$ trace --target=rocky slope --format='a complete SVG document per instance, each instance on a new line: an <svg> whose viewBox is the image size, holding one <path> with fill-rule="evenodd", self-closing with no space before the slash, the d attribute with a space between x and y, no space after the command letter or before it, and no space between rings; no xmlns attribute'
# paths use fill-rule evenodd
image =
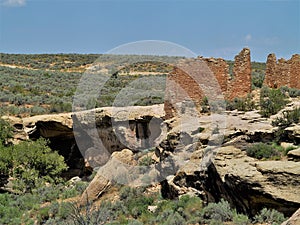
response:
<svg viewBox="0 0 300 225"><path fill-rule="evenodd" d="M292 215L300 206L299 190L300 180L300 173L299 150L292 150L286 159L279 161L261 161L247 156L244 149L255 142L266 142L274 140L277 128L272 126L272 122L280 113L268 119L262 118L257 111L245 112L233 111L210 115L199 115L195 114L187 108L184 115L164 121L164 115L163 104L145 107L103 108L84 112L64 114L37 116L23 119L10 117L8 118L16 129L15 140L33 139L44 137L50 139L50 146L64 155L70 168L69 177L76 175L83 175L85 169L100 169L82 197L82 203L88 196L90 200L96 199L115 182L125 182L137 185L148 184L160 182L162 189L162 196L170 198L175 198L186 193L198 194L205 202L214 202L224 198L240 211L249 215L255 215L262 207L274 208L288 216ZM300 145L300 124L294 124L284 130L288 135L288 141L296 145ZM295 101L287 107L292 108L299 105L299 101ZM140 166L144 159L150 159L146 167ZM143 179L143 183L134 183Z"/></svg>

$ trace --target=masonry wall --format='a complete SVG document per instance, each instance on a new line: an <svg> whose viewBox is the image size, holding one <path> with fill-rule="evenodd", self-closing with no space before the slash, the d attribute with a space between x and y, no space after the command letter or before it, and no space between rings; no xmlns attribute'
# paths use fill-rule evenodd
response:
<svg viewBox="0 0 300 225"><path fill-rule="evenodd" d="M212 72L217 80L222 91L223 95L226 95L228 87L229 77L230 79L229 72L229 67L225 60L221 58L207 58L199 57L198 59L202 60L205 62Z"/></svg>
<svg viewBox="0 0 300 225"><path fill-rule="evenodd" d="M228 86L227 99L231 100L235 98L242 98L247 97L248 94L251 93L251 64L250 51L248 48L244 48L236 57L235 55L235 60L233 70L233 77L229 82Z"/></svg>
<svg viewBox="0 0 300 225"><path fill-rule="evenodd" d="M264 85L269 87L272 88L278 88L283 86L287 86L287 87L300 89L300 55L298 54L293 55L289 60L282 59L277 60L275 54L274 55L273 53L268 55L267 59L266 68L266 72L265 76Z"/></svg>
<svg viewBox="0 0 300 225"><path fill-rule="evenodd" d="M233 78L230 77L229 70L229 66L224 59L207 58L199 57L197 59L182 61L181 68L175 67L172 73L167 78L167 87L165 99L165 110L167 117L172 117L175 113L176 109L175 105L187 99L193 100L196 106L200 107L202 101L205 96L212 100L241 98L246 97L248 93L251 93L251 68L250 49L245 48L235 57L235 61L233 71Z"/></svg>
<svg viewBox="0 0 300 225"><path fill-rule="evenodd" d="M181 69L177 67L175 67L170 75L168 75L166 83L166 87L165 100L164 109L166 114L166 118L170 118L177 114L178 109L176 109L177 105L187 100L193 100L196 106L200 106L201 103L205 95L197 82L187 73Z"/></svg>
<svg viewBox="0 0 300 225"><path fill-rule="evenodd" d="M290 87L300 89L300 55L298 54L296 54L292 56L290 64L290 83L289 85Z"/></svg>
<svg viewBox="0 0 300 225"><path fill-rule="evenodd" d="M174 115L176 109L175 105L188 99L193 100L196 105L200 107L202 101L209 91L214 92L217 88L210 84L213 79L209 79L213 76L218 83L221 93L214 93L217 95L222 95L225 99L232 100L235 98L245 98L251 91L251 64L250 51L248 48L244 48L235 58L233 70L233 76L231 77L229 73L229 67L224 59L207 58L199 57L193 60L188 60L184 63L183 70L175 67L172 73L167 78L167 85L165 107L166 115ZM300 55L298 54L293 55L290 60L281 59L277 60L275 54L269 54L267 58L264 85L273 88L278 88L284 86L300 89ZM201 71L194 72L193 64L195 64L195 60L199 62L203 62L207 66L201 67ZM196 74L197 79L189 74L191 73ZM209 68L209 72L204 69Z"/></svg>

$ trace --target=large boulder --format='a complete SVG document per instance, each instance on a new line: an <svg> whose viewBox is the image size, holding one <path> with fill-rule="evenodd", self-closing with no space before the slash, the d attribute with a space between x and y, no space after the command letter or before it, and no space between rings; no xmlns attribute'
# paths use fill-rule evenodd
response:
<svg viewBox="0 0 300 225"><path fill-rule="evenodd" d="M114 180L119 179L125 179L122 177L130 166L135 166L138 162L134 159L134 155L132 151L128 149L124 149L119 152L114 152L111 156L108 162L102 167L98 171L96 175L82 195L80 200L80 204L86 204L87 202L96 200L100 196L109 188Z"/></svg>

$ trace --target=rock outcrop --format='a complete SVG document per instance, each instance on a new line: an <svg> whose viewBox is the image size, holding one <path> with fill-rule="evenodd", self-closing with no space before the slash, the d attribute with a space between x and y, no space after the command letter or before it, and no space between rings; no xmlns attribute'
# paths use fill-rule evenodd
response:
<svg viewBox="0 0 300 225"><path fill-rule="evenodd" d="M282 225L299 225L300 223L300 207L289 219L281 224Z"/></svg>
<svg viewBox="0 0 300 225"><path fill-rule="evenodd" d="M41 137L49 140L49 144L50 148L58 151L65 159L65 161L70 168L68 172L64 175L69 178L76 176L83 175L84 171L84 160L77 146L73 130L73 122L71 113L62 113L60 114L42 115L34 116L30 117L20 118L9 116L10 117L5 116L4 119L8 120L14 128L14 136L12 140L13 143L18 143L19 141L30 140L35 140Z"/></svg>
<svg viewBox="0 0 300 225"><path fill-rule="evenodd" d="M288 137L291 139L295 141L293 142L300 142L300 124L295 124L291 126L286 128L285 131L286 133L287 131Z"/></svg>
<svg viewBox="0 0 300 225"><path fill-rule="evenodd" d="M251 216L255 215L260 210L265 207L273 208L289 216L300 207L300 198L298 188L300 181L299 175L300 173L300 162L278 161L259 161L245 155L245 152L232 146L227 146L219 149L214 161L208 165L207 170L203 171L199 167L200 162L197 163L197 159L194 159L192 163L181 170L177 174L169 183L171 186L167 187L176 195L182 194L189 187L196 189L203 199L209 202L220 201L222 198L228 201L240 211Z"/></svg>
<svg viewBox="0 0 300 225"><path fill-rule="evenodd" d="M292 150L287 153L287 157L288 156L290 160L296 161L300 161L300 148L297 149L293 150Z"/></svg>
<svg viewBox="0 0 300 225"><path fill-rule="evenodd" d="M245 151L248 146L255 142L268 142L273 141L276 136L277 128L272 126L272 121L280 114L268 119L260 117L262 116L254 111L244 113L236 111L232 111L222 115L213 117L209 116L201 116L199 119L199 125L202 131L191 135L192 140L198 140L201 144L196 147L190 158L189 162L178 170L175 176L170 176L165 180L161 182L162 188L162 196L169 198L174 198L187 193L192 193L201 197L206 203L220 201L222 198L228 201L241 212L253 216L265 207L275 209L289 216L300 207L300 201L298 188L300 181L300 163L291 161L261 161L247 156ZM293 125L285 130L289 133L290 141L299 146L299 141L295 141L295 137L298 132L297 125ZM219 144L215 145L215 138L220 138L224 137ZM217 124L219 128L218 134L213 134ZM226 125L223 130L221 121L226 121ZM176 131L176 126L172 128Z"/></svg>
<svg viewBox="0 0 300 225"><path fill-rule="evenodd" d="M4 117L15 127L14 142L21 140L36 139L41 137L49 139L51 148L59 151L60 154L64 156L66 162L71 169L68 176L75 176L82 175L86 168L95 167L105 164L113 152L121 150L125 148L129 148L135 151L152 147L165 132L161 126L162 120L164 116L163 105L156 105L143 107L138 106L134 107L109 107L80 112L55 114L56 115L43 115L24 118L8 117Z"/></svg>

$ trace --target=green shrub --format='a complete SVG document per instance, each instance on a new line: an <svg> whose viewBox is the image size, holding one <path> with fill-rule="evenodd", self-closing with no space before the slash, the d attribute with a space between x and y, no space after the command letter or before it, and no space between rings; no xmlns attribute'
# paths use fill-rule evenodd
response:
<svg viewBox="0 0 300 225"><path fill-rule="evenodd" d="M152 160L153 161L151 156L146 156L142 157L139 161L139 166L150 166L152 164Z"/></svg>
<svg viewBox="0 0 300 225"><path fill-rule="evenodd" d="M276 118L272 123L273 126L278 126L278 129L276 133L277 142L284 141L282 140L286 141L289 138L285 130L285 129L293 124L296 124L300 122L300 108L298 107L292 110L284 111L283 110L283 115L279 117Z"/></svg>
<svg viewBox="0 0 300 225"><path fill-rule="evenodd" d="M137 220L130 220L129 222L128 220L128 225L143 225L143 223Z"/></svg>
<svg viewBox="0 0 300 225"><path fill-rule="evenodd" d="M78 181L80 182L76 182L75 185L72 185L64 186L63 190L60 191L60 198L65 199L71 198L82 194L86 189L89 184L88 182Z"/></svg>
<svg viewBox="0 0 300 225"><path fill-rule="evenodd" d="M270 209L264 208L260 211L261 212L254 217L255 222L262 223L268 223L274 225L278 225L285 221L285 218L283 214L273 209L272 210Z"/></svg>
<svg viewBox="0 0 300 225"><path fill-rule="evenodd" d="M87 203L87 204L83 206L79 206L75 203L72 204L67 207L70 209L68 216L66 220L73 221L68 224L80 225L113 224L121 224L116 221L117 217L120 220L126 220L127 225L127 221L125 217L124 219L124 214L121 213L123 205L120 205L118 202L112 203L108 201L104 201L97 210L93 210L92 207L91 203Z"/></svg>
<svg viewBox="0 0 300 225"><path fill-rule="evenodd" d="M210 110L208 99L207 97L204 97L201 102L201 113L208 113Z"/></svg>
<svg viewBox="0 0 300 225"><path fill-rule="evenodd" d="M39 196L33 195L29 193L27 193L23 195L17 195L6 193L2 194L0 194L0 224L14 225L29 224L34 224L32 217L36 215L35 212L40 208L40 204L41 202Z"/></svg>
<svg viewBox="0 0 300 225"><path fill-rule="evenodd" d="M8 122L1 118L0 119L0 144L3 144L4 145L8 143L8 139L12 137L13 128L11 126ZM0 115L1 117L1 113Z"/></svg>
<svg viewBox="0 0 300 225"><path fill-rule="evenodd" d="M60 197L62 191L65 187L62 185L52 185L50 186L44 187L33 190L32 193L24 193L20 195L13 194L7 193L0 194L0 224L14 225L29 224L64 224L62 220L67 220L68 215L70 214L70 210L69 203L58 203L57 201Z"/></svg>
<svg viewBox="0 0 300 225"><path fill-rule="evenodd" d="M287 98L284 94L280 89L272 89L265 87L264 86L261 90L260 101L260 112L263 117L270 117L270 116L275 114L285 107L284 106L288 103Z"/></svg>
<svg viewBox="0 0 300 225"><path fill-rule="evenodd" d="M290 97L296 97L300 96L300 90L295 88L290 88L286 86L282 87L280 87L280 90L283 92L287 92Z"/></svg>
<svg viewBox="0 0 300 225"><path fill-rule="evenodd" d="M222 199L219 203L210 203L205 207L203 208L202 213L202 217L205 223L210 223L210 221L218 221L222 222L231 221L233 218L233 211L232 211L228 202Z"/></svg>
<svg viewBox="0 0 300 225"><path fill-rule="evenodd" d="M49 218L50 217L49 212L50 208L51 207L48 206L40 208L38 215L38 220L42 223L46 222Z"/></svg>
<svg viewBox="0 0 300 225"><path fill-rule="evenodd" d="M279 159L280 157L280 151L284 150L278 146L277 147L274 143L273 145L264 143L256 143L252 145L248 147L247 147L246 151L248 156L253 157L259 159Z"/></svg>
<svg viewBox="0 0 300 225"><path fill-rule="evenodd" d="M178 212L174 212L176 213L173 213L167 217L164 223L161 224L168 225L181 225L186 224L185 221L185 220Z"/></svg>
<svg viewBox="0 0 300 225"><path fill-rule="evenodd" d="M289 126L294 123L296 124L299 123L300 119L300 108L298 107L292 110L289 110L283 111L283 115L282 116L275 119L272 123L273 126L277 126L285 128Z"/></svg>
<svg viewBox="0 0 300 225"><path fill-rule="evenodd" d="M44 185L35 189L31 190L32 195L41 196L39 197L42 202L50 202L55 200L61 197L62 194L65 188L66 187L62 184L55 185L54 184L50 185L44 186L46 185Z"/></svg>
<svg viewBox="0 0 300 225"><path fill-rule="evenodd" d="M188 195L183 195L185 196L181 196L178 202L178 206L177 207L182 209L184 210L180 213L184 216L184 218L188 220L192 220L195 217L200 217L201 215L201 210L203 209L202 204L203 206L202 200L198 197L191 197Z"/></svg>
<svg viewBox="0 0 300 225"><path fill-rule="evenodd" d="M51 105L50 112L51 113L56 113L67 112L71 112L72 110L72 104L68 102L64 103L66 102L58 102L60 103L55 103Z"/></svg>
<svg viewBox="0 0 300 225"><path fill-rule="evenodd" d="M233 217L233 221L234 225L246 225L250 224L250 220L247 215L235 213Z"/></svg>
<svg viewBox="0 0 300 225"><path fill-rule="evenodd" d="M252 68L252 87L253 87L252 89L256 88L260 88L262 87L265 76L262 72L257 72L253 70L256 70Z"/></svg>
<svg viewBox="0 0 300 225"><path fill-rule="evenodd" d="M62 179L58 176L62 173L61 172L67 169L67 167L64 161L64 158L57 153L53 151L48 147L45 139L40 139L36 141L25 141L13 146L6 147L0 146L1 155L0 162L0 171L5 173L9 176L14 177L14 189L23 192L27 192L41 185L46 182L54 183L59 181Z"/></svg>
<svg viewBox="0 0 300 225"><path fill-rule="evenodd" d="M250 111L255 109L256 107L254 101L252 99L251 95L249 95L245 98L236 98L231 101L226 101L226 110L231 110L246 111Z"/></svg>
<svg viewBox="0 0 300 225"><path fill-rule="evenodd" d="M226 225L224 223L218 220L213 219L209 221L209 225Z"/></svg>
<svg viewBox="0 0 300 225"><path fill-rule="evenodd" d="M21 211L16 207L15 207L12 205L13 199L10 194L6 193L2 194L0 194L0 224L21 224L21 221L22 211Z"/></svg>

